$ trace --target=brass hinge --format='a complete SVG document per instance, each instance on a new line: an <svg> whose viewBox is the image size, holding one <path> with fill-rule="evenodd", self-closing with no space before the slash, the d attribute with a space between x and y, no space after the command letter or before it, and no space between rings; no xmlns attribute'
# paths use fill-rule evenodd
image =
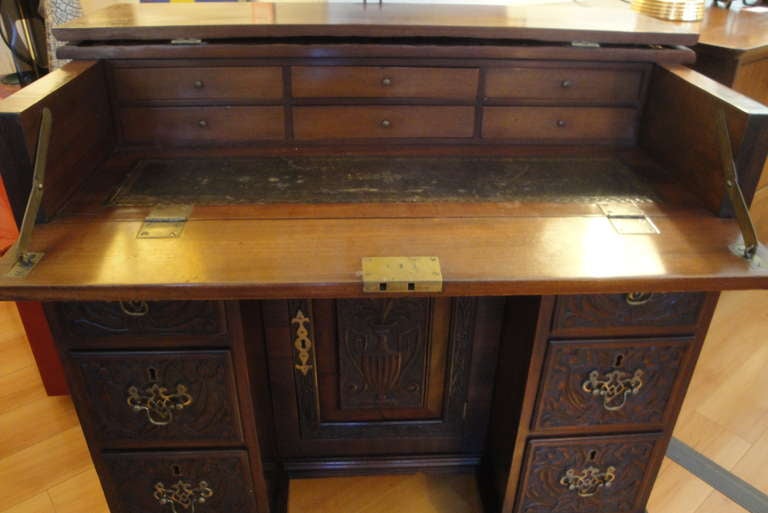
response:
<svg viewBox="0 0 768 513"><path fill-rule="evenodd" d="M723 109L718 109L716 116L716 131L723 168L726 191L732 207L734 215L742 235L742 242L730 245L731 252L750 261L754 264L760 264L755 258L760 244L748 208L738 181L738 176L733 154L727 122Z"/></svg>
<svg viewBox="0 0 768 513"><path fill-rule="evenodd" d="M192 205L179 204L181 205L167 205L154 207L145 219L137 235L137 239L151 239L174 238L180 237L193 207Z"/></svg>
<svg viewBox="0 0 768 513"><path fill-rule="evenodd" d="M44 180L53 119L51 111L47 107L42 109L41 122L39 130L33 171L32 186L16 244L11 249L9 258L13 265L4 276L14 278L25 278L43 257L45 253L28 251L27 247L31 238L42 200L44 191Z"/></svg>
<svg viewBox="0 0 768 513"><path fill-rule="evenodd" d="M175 39L172 39L170 42L171 45L198 45L203 44L203 40L198 38L179 38Z"/></svg>
<svg viewBox="0 0 768 513"><path fill-rule="evenodd" d="M363 292L376 293L442 292L443 286L443 280L440 263L438 257L364 257L362 263Z"/></svg>
<svg viewBox="0 0 768 513"><path fill-rule="evenodd" d="M646 234L660 234L659 230L652 221L635 203L616 203L599 203L598 205L613 227L618 233L623 235Z"/></svg>

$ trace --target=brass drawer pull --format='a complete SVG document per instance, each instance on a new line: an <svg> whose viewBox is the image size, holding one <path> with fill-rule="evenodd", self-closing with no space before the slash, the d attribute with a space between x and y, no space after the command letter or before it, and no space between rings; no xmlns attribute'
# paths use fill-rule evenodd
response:
<svg viewBox="0 0 768 513"><path fill-rule="evenodd" d="M121 311L125 314L132 317L143 317L149 313L149 306L147 302L143 301L129 301L123 302L122 300L119 304Z"/></svg>
<svg viewBox="0 0 768 513"><path fill-rule="evenodd" d="M205 85L203 81L201 80L196 80L193 85L195 89L203 89Z"/></svg>
<svg viewBox="0 0 768 513"><path fill-rule="evenodd" d="M199 120L198 123L197 123L200 128L206 128L208 127L208 123L207 121L203 119L204 120Z"/></svg>
<svg viewBox="0 0 768 513"><path fill-rule="evenodd" d="M580 497L590 497L594 495L603 487L609 488L616 477L615 472L615 467L610 466L603 472L598 468L593 466L589 466L580 471L573 469L568 469L565 474L560 480L560 484L567 487L572 491L576 491Z"/></svg>
<svg viewBox="0 0 768 513"><path fill-rule="evenodd" d="M173 420L173 411L179 411L192 404L193 399L185 385L178 384L174 392L170 394L168 388L157 383L153 383L140 389L132 385L128 390L127 404L136 412L145 411L149 422L158 426L164 426L170 424ZM150 369L149 374L152 381L157 378L155 369Z"/></svg>
<svg viewBox="0 0 768 513"><path fill-rule="evenodd" d="M200 481L194 489L191 483L180 480L168 488L161 482L157 482L154 486L154 498L162 505L170 504L172 513L194 513L196 505L204 503L215 494L206 481ZM182 509L176 509L179 505Z"/></svg>
<svg viewBox="0 0 768 513"><path fill-rule="evenodd" d="M571 81L566 79L567 80L563 80L560 85L561 85L562 88L569 88L572 86L572 82Z"/></svg>
<svg viewBox="0 0 768 513"><path fill-rule="evenodd" d="M640 306L645 304L649 302L653 297L653 293L643 292L633 292L626 294L625 299L627 304L631 306Z"/></svg>
<svg viewBox="0 0 768 513"><path fill-rule="evenodd" d="M383 128L389 128L391 127L391 123L389 120L385 119L380 122L380 126Z"/></svg>
<svg viewBox="0 0 768 513"><path fill-rule="evenodd" d="M583 382L582 387L583 391L590 394L603 397L603 407L609 411L616 411L621 409L626 403L629 396L638 394L643 385L643 379L644 372L640 369L635 370L633 374L616 369L605 374L601 378L599 371L594 370L589 374L588 379Z"/></svg>
<svg viewBox="0 0 768 513"><path fill-rule="evenodd" d="M381 85L387 87L392 85L393 84L393 80L389 77L384 77L381 81Z"/></svg>

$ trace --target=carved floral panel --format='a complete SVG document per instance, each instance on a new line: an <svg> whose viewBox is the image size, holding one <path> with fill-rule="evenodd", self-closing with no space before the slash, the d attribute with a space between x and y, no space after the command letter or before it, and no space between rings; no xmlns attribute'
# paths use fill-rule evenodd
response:
<svg viewBox="0 0 768 513"><path fill-rule="evenodd" d="M656 441L656 436L643 435L620 439L616 437L571 442L541 441L530 442L528 447L517 513L594 513L598 512L623 513L637 512L639 498L643 491L643 479L652 457Z"/></svg>
<svg viewBox="0 0 768 513"><path fill-rule="evenodd" d="M690 344L689 338L666 341L636 341L617 344L613 342L551 342L548 349L533 429L546 429L581 426L628 423L657 425L662 423L674 386L678 379L682 362Z"/></svg>

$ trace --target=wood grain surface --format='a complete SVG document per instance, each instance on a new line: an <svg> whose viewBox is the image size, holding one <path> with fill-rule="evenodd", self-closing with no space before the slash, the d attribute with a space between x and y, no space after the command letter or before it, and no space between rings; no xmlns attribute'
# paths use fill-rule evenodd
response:
<svg viewBox="0 0 768 513"><path fill-rule="evenodd" d="M690 23L671 24L635 13L627 4L614 0L601 0L585 4L578 3L510 6L385 4L372 7L364 4L287 3L209 4L116 4L54 29L55 37L65 41L129 39L148 40L183 38L212 39L238 37L290 37L313 36L348 37L479 37L567 42L581 40L615 43L694 44L697 39L697 26Z"/></svg>

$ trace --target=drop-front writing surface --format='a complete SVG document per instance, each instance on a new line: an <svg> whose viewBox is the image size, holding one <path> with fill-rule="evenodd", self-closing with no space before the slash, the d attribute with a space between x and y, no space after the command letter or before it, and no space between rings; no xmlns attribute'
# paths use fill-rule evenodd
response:
<svg viewBox="0 0 768 513"><path fill-rule="evenodd" d="M23 214L41 108L51 109L54 120L41 218L28 249L46 254L24 279L0 277L1 297L44 300L95 464L112 511L282 511L288 480L303 476L457 470L476 473L488 511L643 511L720 290L767 286L768 271L732 253L740 229L726 212L713 118L723 108L744 195L750 201L765 148L768 111L680 65L692 58L689 49L657 45L693 43L692 27L644 18L618 3L570 7L572 18L541 20L554 7L478 7L486 16L467 18L465 7L228 5L167 5L119 6L64 27L57 32L70 42L61 53L77 60L0 104L2 169L18 219ZM363 293L363 257L434 257L440 264L440 291L388 293ZM275 19L238 17L245 8ZM192 26L179 15L206 18Z"/></svg>

